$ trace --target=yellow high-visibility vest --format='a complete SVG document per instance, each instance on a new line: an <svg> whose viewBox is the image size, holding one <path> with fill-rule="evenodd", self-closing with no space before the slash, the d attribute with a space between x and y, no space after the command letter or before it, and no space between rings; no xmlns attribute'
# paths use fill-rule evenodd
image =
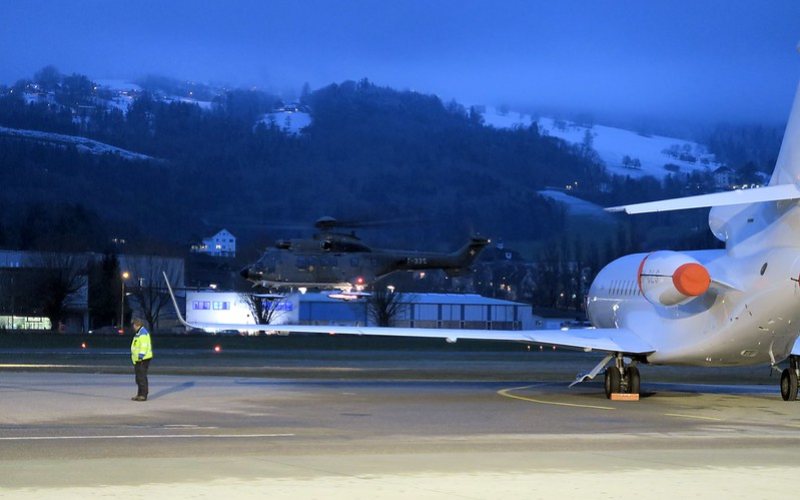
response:
<svg viewBox="0 0 800 500"><path fill-rule="evenodd" d="M151 340L150 334L145 327L141 327L134 336L131 346L131 359L134 364L140 361L151 359L153 355Z"/></svg>

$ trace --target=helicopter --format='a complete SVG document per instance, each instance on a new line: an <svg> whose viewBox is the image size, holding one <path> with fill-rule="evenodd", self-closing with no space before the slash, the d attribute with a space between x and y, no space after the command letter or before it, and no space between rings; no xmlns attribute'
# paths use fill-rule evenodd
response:
<svg viewBox="0 0 800 500"><path fill-rule="evenodd" d="M257 262L242 268L240 275L257 286L268 288L295 288L301 291L309 289L340 290L334 297L350 300L370 295L363 290L369 285L395 271L418 271L434 269L444 270L449 276L459 276L468 273L473 262L490 240L474 236L463 247L451 253L420 252L369 248L353 231L344 232L337 229L344 228L365 227L371 223L345 222L326 216L317 220L313 226L319 231L310 239L279 240L274 247L267 249Z"/></svg>

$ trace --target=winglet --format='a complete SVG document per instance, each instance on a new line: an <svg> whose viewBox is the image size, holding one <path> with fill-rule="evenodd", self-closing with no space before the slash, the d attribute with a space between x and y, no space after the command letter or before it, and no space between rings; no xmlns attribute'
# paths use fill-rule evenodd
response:
<svg viewBox="0 0 800 500"><path fill-rule="evenodd" d="M165 280L166 285L175 309L176 314L181 324L188 328L193 328L193 326L187 323L183 317L181 313L175 296L172 289L168 278L165 272L162 271L162 274Z"/></svg>

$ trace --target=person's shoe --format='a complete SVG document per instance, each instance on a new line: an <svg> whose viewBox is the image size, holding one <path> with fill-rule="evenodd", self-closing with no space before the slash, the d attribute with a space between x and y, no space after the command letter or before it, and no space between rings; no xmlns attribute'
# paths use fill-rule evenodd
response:
<svg viewBox="0 0 800 500"><path fill-rule="evenodd" d="M131 399L134 401L145 401L148 399L144 396L136 396Z"/></svg>

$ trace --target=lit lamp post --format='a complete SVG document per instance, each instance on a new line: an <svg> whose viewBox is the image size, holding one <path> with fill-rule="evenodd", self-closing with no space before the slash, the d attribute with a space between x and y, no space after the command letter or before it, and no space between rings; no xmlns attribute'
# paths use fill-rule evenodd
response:
<svg viewBox="0 0 800 500"><path fill-rule="evenodd" d="M119 328L121 331L124 327L123 320L124 322L124 310L125 288L125 282L130 276L129 272L126 271L121 274L121 298L120 315Z"/></svg>

